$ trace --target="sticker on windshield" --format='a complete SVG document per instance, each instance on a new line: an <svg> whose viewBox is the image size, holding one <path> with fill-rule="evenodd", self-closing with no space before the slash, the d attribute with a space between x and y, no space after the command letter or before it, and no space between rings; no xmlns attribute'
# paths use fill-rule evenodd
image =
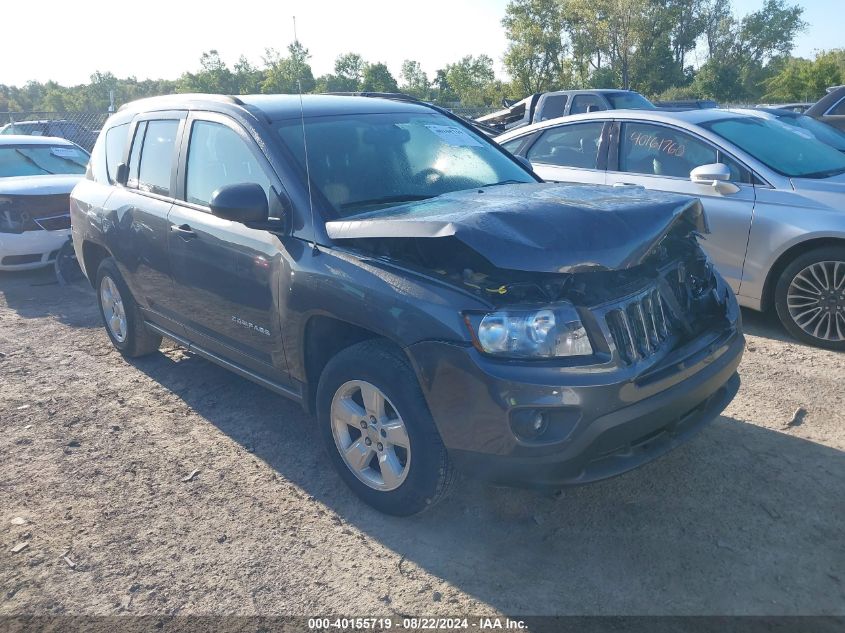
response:
<svg viewBox="0 0 845 633"><path fill-rule="evenodd" d="M477 140L460 128L448 126L432 124L425 124L425 127L438 136L443 141L449 145L463 147L483 147L482 143Z"/></svg>
<svg viewBox="0 0 845 633"><path fill-rule="evenodd" d="M51 153L56 156L62 158L78 158L80 155L78 150L74 148L66 147L51 147Z"/></svg>

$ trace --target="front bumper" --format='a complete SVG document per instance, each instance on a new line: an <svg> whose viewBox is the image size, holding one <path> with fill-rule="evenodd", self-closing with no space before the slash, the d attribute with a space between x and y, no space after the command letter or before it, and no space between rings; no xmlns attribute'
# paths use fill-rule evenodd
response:
<svg viewBox="0 0 845 633"><path fill-rule="evenodd" d="M658 457L694 436L706 424L717 417L737 393L740 379L736 372L744 350L744 339L737 325L726 330L699 338L670 355L659 367L637 374L618 369L614 371L575 371L565 368L493 361L471 348L440 342L425 342L410 346L409 353L439 432L455 464L464 472L498 484L548 488L596 481L626 472ZM554 441L522 441L511 429L511 411L522 408L535 408L553 412L558 425Z"/></svg>
<svg viewBox="0 0 845 633"><path fill-rule="evenodd" d="M40 268L53 262L57 252L68 238L70 234L70 228L52 231L40 230L25 231L21 233L0 233L0 270L24 270Z"/></svg>

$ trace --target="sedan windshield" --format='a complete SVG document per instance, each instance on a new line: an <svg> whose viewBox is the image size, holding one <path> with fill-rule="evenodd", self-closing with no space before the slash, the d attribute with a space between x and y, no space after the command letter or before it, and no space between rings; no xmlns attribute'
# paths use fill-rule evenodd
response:
<svg viewBox="0 0 845 633"><path fill-rule="evenodd" d="M89 157L85 151L77 147L69 145L47 145L22 144L18 145L0 145L0 177L64 174L84 174Z"/></svg>
<svg viewBox="0 0 845 633"><path fill-rule="evenodd" d="M748 116L749 117L720 119L701 123L700 125L732 143L775 171L788 177L811 178L824 178L845 173L845 155L832 147L823 143L802 130L778 121Z"/></svg>
<svg viewBox="0 0 845 633"><path fill-rule="evenodd" d="M806 130L817 139L833 147L841 152L845 152L845 133L827 124L805 115L798 116L789 116L777 117L780 122Z"/></svg>
<svg viewBox="0 0 845 633"><path fill-rule="evenodd" d="M338 217L348 217L379 208L432 197L454 191L512 182L526 183L535 181L529 173L484 137L445 116L433 113L394 113L317 117L305 120L305 134L311 183L332 206ZM305 171L302 122L296 120L283 122L279 128L280 136Z"/></svg>
<svg viewBox="0 0 845 633"><path fill-rule="evenodd" d="M606 98L610 101L613 109L636 109L645 110L650 109L652 110L657 107L639 93L633 92L616 92L612 93L605 93Z"/></svg>

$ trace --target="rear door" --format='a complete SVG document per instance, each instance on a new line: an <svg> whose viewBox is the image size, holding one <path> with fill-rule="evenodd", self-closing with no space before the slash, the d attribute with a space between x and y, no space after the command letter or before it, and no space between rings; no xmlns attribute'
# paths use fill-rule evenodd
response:
<svg viewBox="0 0 845 633"><path fill-rule="evenodd" d="M282 348L278 305L279 275L286 264L280 239L269 231L249 228L242 224L213 216L208 207L213 191L225 185L249 182L261 184L267 194L271 217L280 217L281 185L263 153L244 128L228 117L211 113L195 113L188 119L185 144L180 161L180 190L169 216L171 228L167 237L180 321L185 326L188 338L198 345L265 376L278 378L287 371Z"/></svg>
<svg viewBox="0 0 845 633"><path fill-rule="evenodd" d="M128 179L125 187L117 186L108 200L107 216L114 222L114 226L106 228L107 237L111 233L110 246L123 276L147 318L176 333L181 334L174 318L176 313L167 241L170 231L168 216L176 186L175 170L182 127L186 116L186 112L158 112L139 117L133 124L128 160ZM114 134L126 132L114 127ZM107 136L107 144L112 140Z"/></svg>
<svg viewBox="0 0 845 633"><path fill-rule="evenodd" d="M618 185L628 184L639 185L649 189L689 195L699 198L703 205L711 231L702 244L720 271L735 291L739 290L755 203L755 189L751 172L738 161L703 139L687 131L659 123L629 121L614 127L608 161L607 184ZM731 181L739 189L732 193L723 193L711 186L690 182L690 172L696 167L717 162L725 163L731 170Z"/></svg>
<svg viewBox="0 0 845 633"><path fill-rule="evenodd" d="M604 133L606 124L602 121L591 121L558 125L544 130L536 138L527 150L521 151L531 163L536 173L546 181L593 184L604 184L607 150L606 138Z"/></svg>

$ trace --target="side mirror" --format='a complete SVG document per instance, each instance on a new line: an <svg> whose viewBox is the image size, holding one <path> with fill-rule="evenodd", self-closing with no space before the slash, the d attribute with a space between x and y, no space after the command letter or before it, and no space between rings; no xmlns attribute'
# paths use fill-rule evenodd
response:
<svg viewBox="0 0 845 633"><path fill-rule="evenodd" d="M213 192L209 206L213 216L241 223L267 223L269 214L267 196L263 187L256 183L238 183L222 186Z"/></svg>
<svg viewBox="0 0 845 633"><path fill-rule="evenodd" d="M722 163L715 163L698 166L690 172L690 180L695 184L709 186L721 194L732 194L737 192L741 189L730 181L731 175L729 167Z"/></svg>
<svg viewBox="0 0 845 633"><path fill-rule="evenodd" d="M128 180L128 165L125 163L119 163L116 172L115 177L115 181L119 184L125 186Z"/></svg>

